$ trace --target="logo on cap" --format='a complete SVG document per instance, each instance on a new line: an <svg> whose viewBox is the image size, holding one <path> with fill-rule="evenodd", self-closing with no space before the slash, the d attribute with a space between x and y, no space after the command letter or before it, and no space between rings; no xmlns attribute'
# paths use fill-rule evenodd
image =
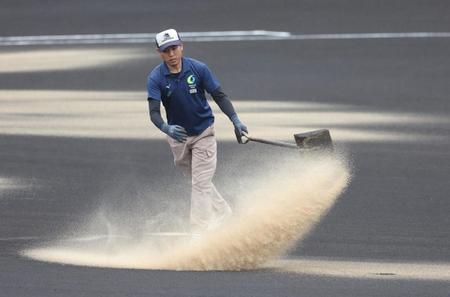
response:
<svg viewBox="0 0 450 297"><path fill-rule="evenodd" d="M165 33L163 37L163 40L160 42L164 42L168 40L174 39L174 38L172 35L171 37L169 33Z"/></svg>

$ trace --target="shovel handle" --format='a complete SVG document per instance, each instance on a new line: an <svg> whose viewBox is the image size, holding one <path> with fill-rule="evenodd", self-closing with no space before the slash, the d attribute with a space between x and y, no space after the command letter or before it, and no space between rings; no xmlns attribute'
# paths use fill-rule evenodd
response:
<svg viewBox="0 0 450 297"><path fill-rule="evenodd" d="M247 133L243 132L242 131L241 138L241 143L244 144L245 144L251 141L251 139L249 135Z"/></svg>
<svg viewBox="0 0 450 297"><path fill-rule="evenodd" d="M248 134L244 133L243 132L241 140L243 144L250 142L250 141L257 142L270 145L282 147L297 149L299 149L299 147L297 145L289 143L284 142L267 140L263 139L250 137Z"/></svg>

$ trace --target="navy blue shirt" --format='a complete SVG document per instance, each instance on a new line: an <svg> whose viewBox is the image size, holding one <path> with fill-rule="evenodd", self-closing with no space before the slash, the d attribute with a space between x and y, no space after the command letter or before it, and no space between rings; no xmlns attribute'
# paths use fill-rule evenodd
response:
<svg viewBox="0 0 450 297"><path fill-rule="evenodd" d="M147 82L148 99L153 99L162 101L166 111L168 125L179 125L185 128L189 136L197 135L201 134L204 130L214 123L214 117L205 95L205 91L211 93L221 86L206 64L191 58L182 57L182 71L178 74L171 74L166 64L162 63L153 69L148 77Z"/></svg>

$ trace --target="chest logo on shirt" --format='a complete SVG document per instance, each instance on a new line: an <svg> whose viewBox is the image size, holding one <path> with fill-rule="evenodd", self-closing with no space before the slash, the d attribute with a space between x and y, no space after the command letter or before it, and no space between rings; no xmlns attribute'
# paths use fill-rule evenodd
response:
<svg viewBox="0 0 450 297"><path fill-rule="evenodd" d="M194 75L189 75L186 80L189 85L191 85L195 84L196 79Z"/></svg>
<svg viewBox="0 0 450 297"><path fill-rule="evenodd" d="M194 94L197 93L196 84L195 85L196 79L196 77L192 74L187 77L186 81L188 84L189 88L189 92L190 94Z"/></svg>

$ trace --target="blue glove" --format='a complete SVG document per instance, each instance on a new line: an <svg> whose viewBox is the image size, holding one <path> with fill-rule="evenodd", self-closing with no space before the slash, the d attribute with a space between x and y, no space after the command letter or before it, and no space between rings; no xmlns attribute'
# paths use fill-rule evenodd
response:
<svg viewBox="0 0 450 297"><path fill-rule="evenodd" d="M161 131L162 131L172 138L178 141L179 142L186 142L187 136L188 136L186 131L182 126L176 125L169 125L165 123L161 126Z"/></svg>
<svg viewBox="0 0 450 297"><path fill-rule="evenodd" d="M233 123L235 131L235 133L238 143L243 143L242 140L242 135L244 135L244 131L246 133L248 133L248 130L246 126L241 122L236 114L231 117L231 120Z"/></svg>

